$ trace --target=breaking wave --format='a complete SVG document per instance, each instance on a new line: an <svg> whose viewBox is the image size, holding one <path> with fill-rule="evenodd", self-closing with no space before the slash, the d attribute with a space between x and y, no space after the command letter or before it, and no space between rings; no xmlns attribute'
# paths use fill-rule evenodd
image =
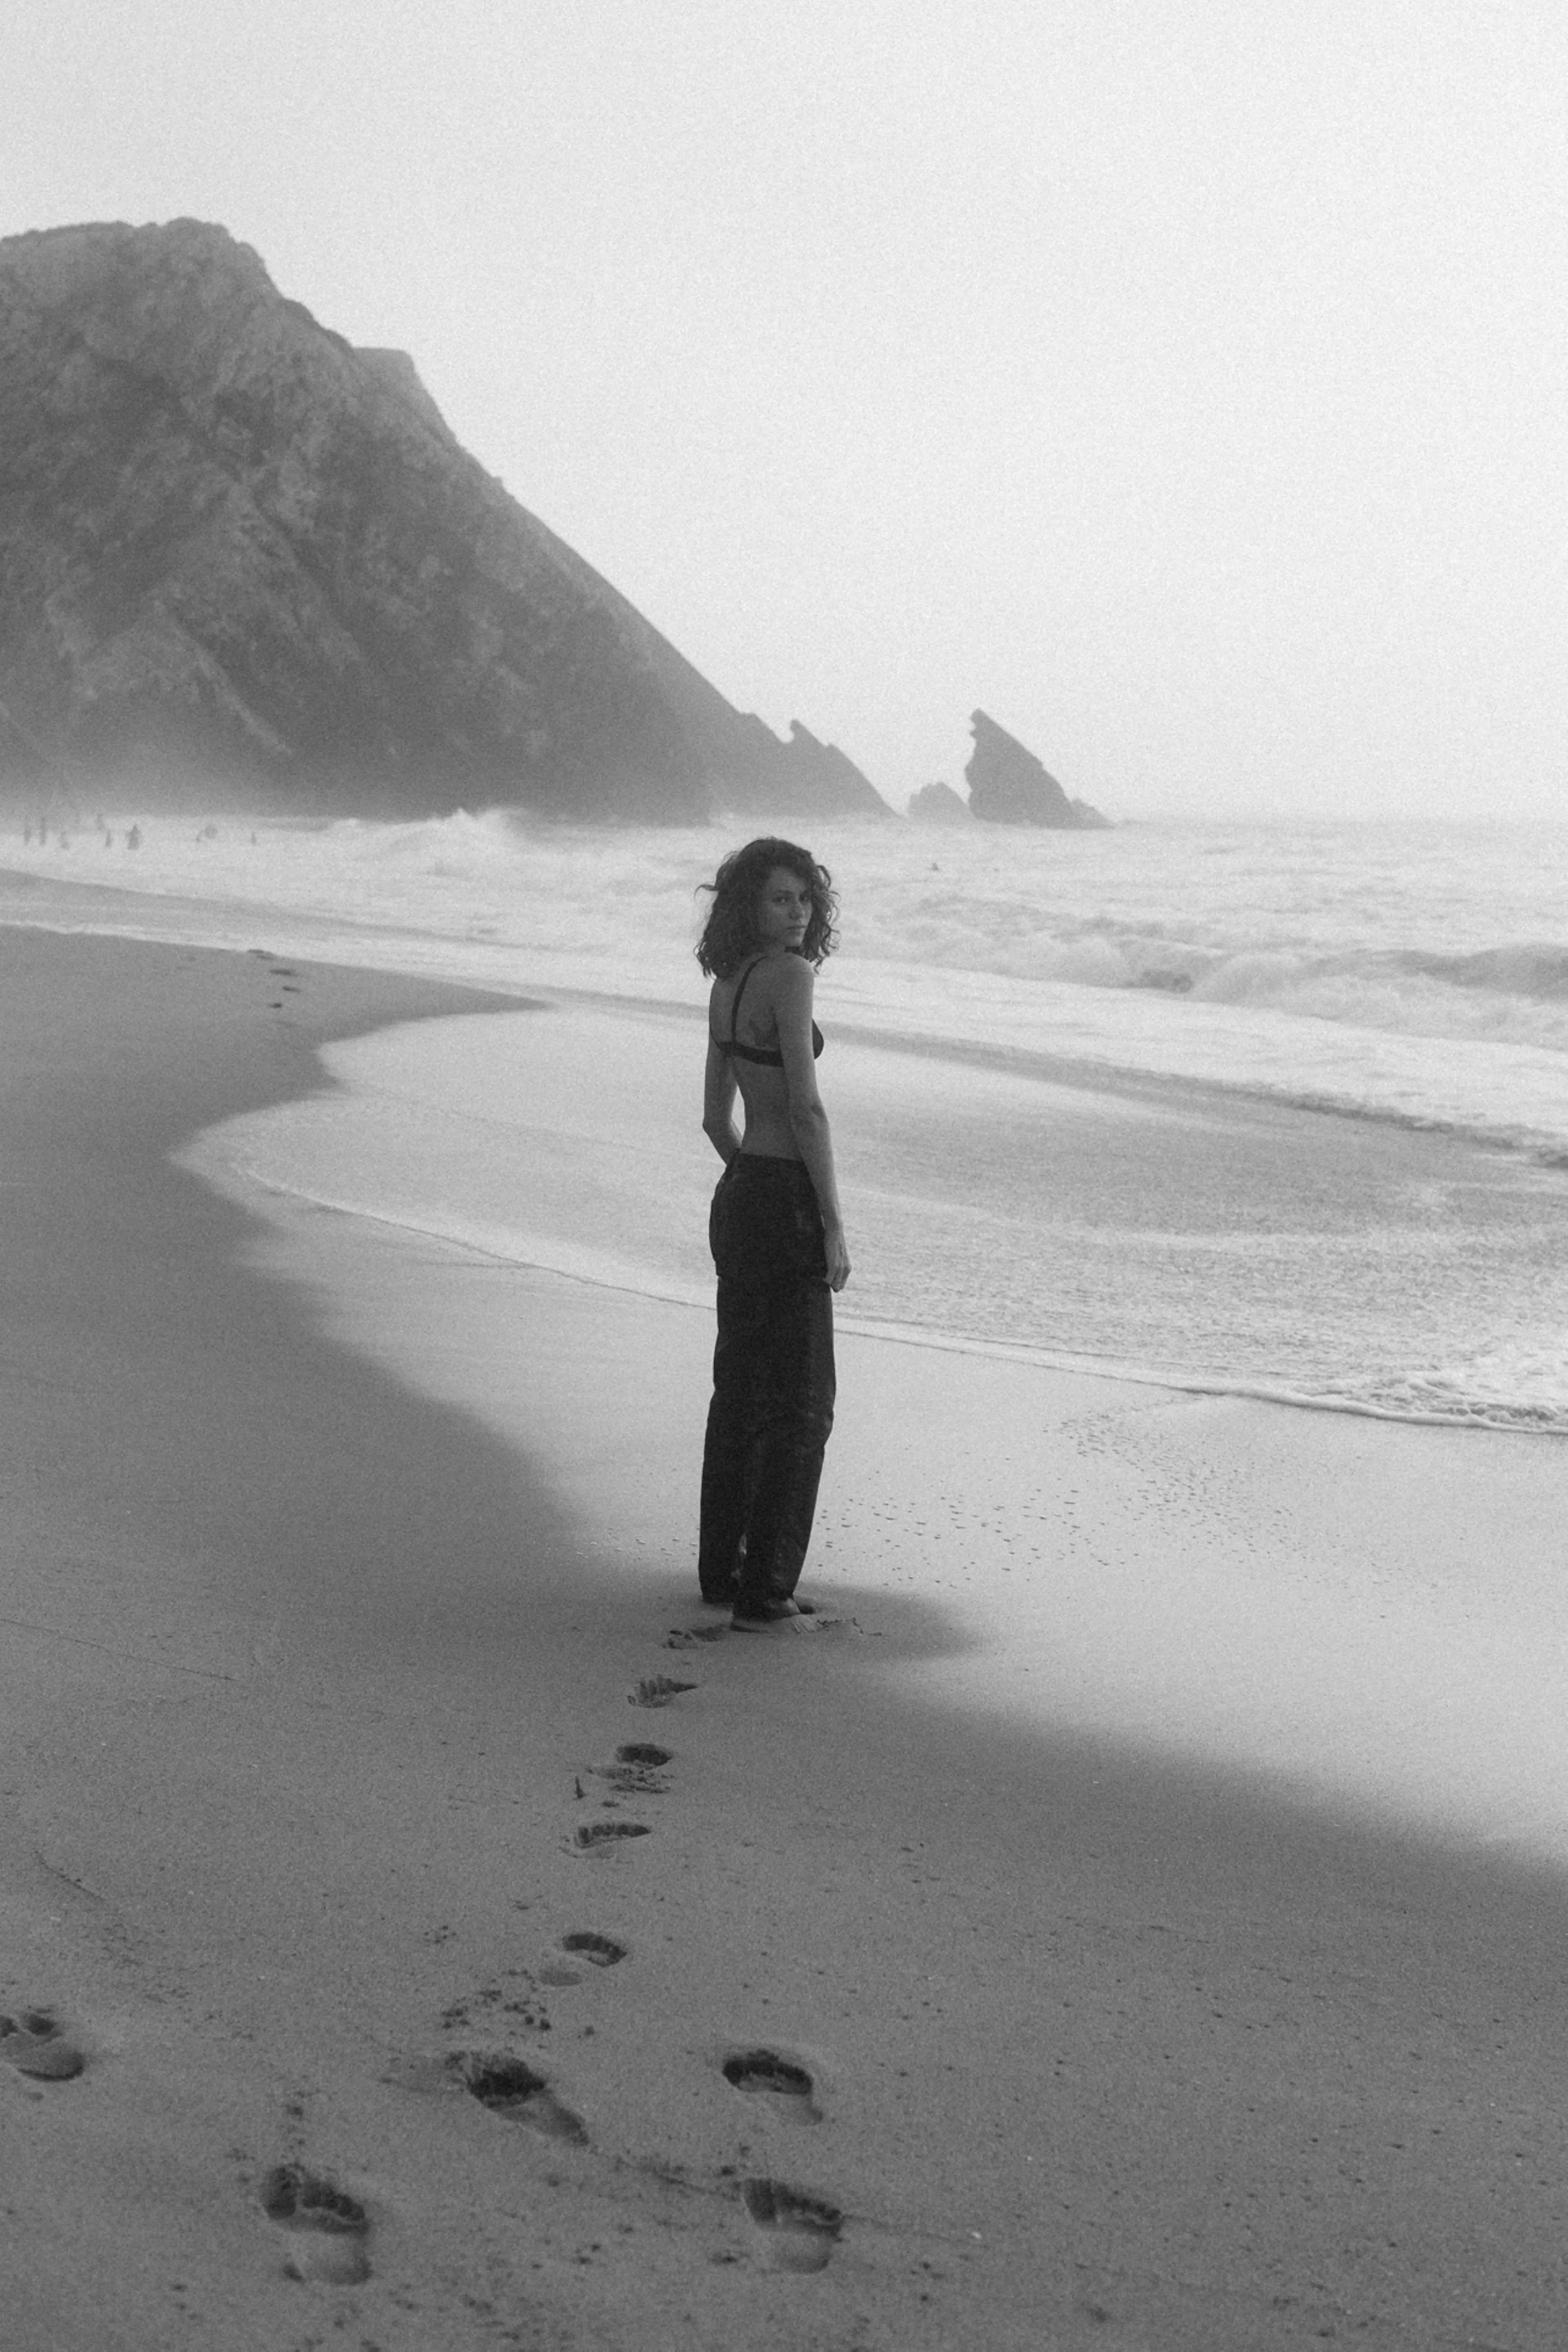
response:
<svg viewBox="0 0 1568 2352"><path fill-rule="evenodd" d="M858 822L808 829L843 890L843 948L824 991L837 1015L878 1026L1237 1087L1300 1102L1568 1149L1568 833L1426 825L1134 826L1079 835L975 826L961 832ZM700 992L689 953L699 918L698 887L741 829L550 828L512 811L405 823L142 824L140 852L128 856L118 827L1 848L5 863L30 873L229 907L295 911L337 931L349 960L403 960L459 978L694 1001Z"/></svg>
<svg viewBox="0 0 1568 2352"><path fill-rule="evenodd" d="M807 830L842 891L844 947L824 975L819 1009L828 1035L919 1057L889 1071L860 1185L882 1182L908 1120L906 1179L878 1204L885 1316L905 1329L941 1325L937 1343L1080 1349L1106 1367L1151 1362L1163 1377L1344 1409L1555 1433L1568 1427L1561 1267L1568 1103L1568 834L1407 827L1142 827L1067 835L856 824ZM504 992L654 1001L679 1030L679 1084L655 1107L640 1063L620 1089L640 1119L685 1132L689 1029L700 1023L704 991L692 957L702 883L742 829L551 829L496 813L409 824L142 823L132 853L125 824L0 846L0 915L444 976ZM1162 1097L1162 1151L1121 1163L1099 1133L1078 1161L1072 1213L1043 1139L1062 1127L1036 1081ZM1281 1103L1370 1123L1370 1131L1289 1135L1266 1201L1238 1171L1277 1134ZM1394 1156L1400 1181L1373 1197L1366 1168L1388 1160L1391 1129L1435 1129L1508 1153ZM981 1129L940 1103L967 1087L994 1123L1001 1093L1027 1081L1028 1116ZM429 1214L453 1214L451 1122L441 1126ZM979 1191L994 1181L988 1244L976 1239ZM1346 1274L1341 1230L1363 1234L1363 1255Z"/></svg>

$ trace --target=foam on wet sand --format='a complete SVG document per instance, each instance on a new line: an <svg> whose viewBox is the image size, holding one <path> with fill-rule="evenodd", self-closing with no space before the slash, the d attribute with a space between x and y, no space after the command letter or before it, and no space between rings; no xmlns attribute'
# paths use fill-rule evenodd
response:
<svg viewBox="0 0 1568 2352"><path fill-rule="evenodd" d="M709 1332L697 1309L487 1259L450 1241L279 1202L265 1222L167 1158L214 1120L317 1084L316 1038L458 1007L458 992L294 963L288 997L266 958L0 932L6 991L5 1381L15 1467L5 1536L0 2010L57 2021L86 2062L73 2078L0 2073L0 2143L21 2278L7 2293L17 2352L273 2342L344 2327L394 2352L490 2345L506 2327L585 2347L1141 2345L1242 2352L1324 2340L1551 2342L1561 2316L1563 1815L1549 1722L1508 1709L1562 1628L1545 1548L1561 1519L1563 1454L1552 1443L1306 1415L850 1338L812 1588L825 1622L788 1641L663 1646L691 1625L690 1511Z"/></svg>

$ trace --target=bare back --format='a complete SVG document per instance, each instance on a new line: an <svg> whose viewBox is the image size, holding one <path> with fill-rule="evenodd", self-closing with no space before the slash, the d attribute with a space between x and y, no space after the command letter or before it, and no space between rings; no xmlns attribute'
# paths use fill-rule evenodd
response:
<svg viewBox="0 0 1568 2352"><path fill-rule="evenodd" d="M746 1153L803 1160L791 1115L818 1104L811 1033L811 971L796 956L768 952L751 961L733 976L714 980L710 992L708 1091L738 1092L745 1117L741 1149ZM725 1051L732 1036L742 1046L782 1055L780 1065L756 1062Z"/></svg>

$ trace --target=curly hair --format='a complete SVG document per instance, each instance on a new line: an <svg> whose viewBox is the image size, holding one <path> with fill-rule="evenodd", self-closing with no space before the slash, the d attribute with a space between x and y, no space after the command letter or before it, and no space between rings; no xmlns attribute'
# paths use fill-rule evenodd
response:
<svg viewBox="0 0 1568 2352"><path fill-rule="evenodd" d="M784 839L768 836L754 839L729 855L721 864L714 883L698 886L713 896L702 933L694 951L703 972L728 980L760 946L756 924L756 907L770 874L780 866L792 871L811 891L812 913L798 954L818 967L837 944L835 928L837 902L827 869L801 846Z"/></svg>

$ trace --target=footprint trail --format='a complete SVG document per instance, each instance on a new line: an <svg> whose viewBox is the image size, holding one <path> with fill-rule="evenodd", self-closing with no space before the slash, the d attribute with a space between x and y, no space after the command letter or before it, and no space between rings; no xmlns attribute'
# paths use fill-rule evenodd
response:
<svg viewBox="0 0 1568 2352"><path fill-rule="evenodd" d="M741 2183L741 2200L763 2241L764 2255L771 2267L799 2273L817 2273L826 2267L840 2232L843 2216L839 2209L829 2202L771 2179L755 2177Z"/></svg>
<svg viewBox="0 0 1568 2352"><path fill-rule="evenodd" d="M647 1707L662 1707L677 1696L700 1687L695 1683L660 1675L640 1678L628 1696L629 1703Z"/></svg>
<svg viewBox="0 0 1568 2352"><path fill-rule="evenodd" d="M336 2284L357 2284L371 2274L366 2243L370 2224L364 2210L356 2200L299 2164L288 2163L272 2168L262 2183L259 2200L268 2218L289 2232L291 2242L285 2266L288 2274L300 2280Z"/></svg>
<svg viewBox="0 0 1568 2352"><path fill-rule="evenodd" d="M580 1825L574 1832L574 1845L578 1851L585 1853L609 1852L626 1842L651 1834L649 1826L641 1822L620 1821L602 1821Z"/></svg>
<svg viewBox="0 0 1568 2352"><path fill-rule="evenodd" d="M725 2082L737 2090L786 2101L799 2120L821 2121L821 2111L814 2098L815 2085L811 2074L796 2062L769 2049L758 2048L731 2054L720 2067Z"/></svg>
<svg viewBox="0 0 1568 2352"><path fill-rule="evenodd" d="M24 2074L41 2080L63 2081L76 2078L85 2070L85 2053L65 2035L51 2011L41 2010L23 2011L18 2018L0 2014L0 2055Z"/></svg>
<svg viewBox="0 0 1568 2352"><path fill-rule="evenodd" d="M625 1944L593 1931L572 1931L561 1938L562 1949L578 1956L601 1968L609 1968L627 1957L628 1948Z"/></svg>
<svg viewBox="0 0 1568 2352"><path fill-rule="evenodd" d="M588 2135L583 2120L556 2098L546 2079L521 2060L506 2055L458 2053L447 2063L472 2097L504 2121L521 2124L545 2136L579 2146L586 2145Z"/></svg>

